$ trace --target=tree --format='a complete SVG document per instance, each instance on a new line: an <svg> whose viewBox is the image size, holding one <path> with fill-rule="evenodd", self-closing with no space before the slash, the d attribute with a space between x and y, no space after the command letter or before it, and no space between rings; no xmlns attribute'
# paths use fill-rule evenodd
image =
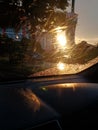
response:
<svg viewBox="0 0 98 130"><path fill-rule="evenodd" d="M1 26L6 27L10 26L16 28L16 29L20 27L21 27L22 24L26 24L29 22L27 22L28 20L32 27L32 31L35 32L36 28L36 26L42 28L47 22L47 21L51 15L54 11L54 7L59 8L65 10L68 5L68 1L70 0L44 0L46 1L40 0L28 0L30 1L26 0L7 0L0 3L0 18L1 16L0 24ZM18 6L18 4L16 4L20 1L22 2L22 6Z"/></svg>
<svg viewBox="0 0 98 130"><path fill-rule="evenodd" d="M63 22L64 24L65 16L65 11L63 14L62 12L66 10L66 8L69 4L69 0L28 0L11 0L7 1L7 0L1 4L4 6L1 5L0 11L3 12L0 15L1 18L0 23L1 26L6 28L7 27L11 27L15 28L16 33L22 26L30 27L29 29L29 33L34 36L33 39L34 39L33 43L36 42L35 44L37 43L34 38L37 31L39 36L43 31L48 31L55 28L55 26L60 26ZM18 1L20 1L22 2L22 6L17 5ZM57 11L58 9L62 11L61 13L56 13L56 9Z"/></svg>
<svg viewBox="0 0 98 130"><path fill-rule="evenodd" d="M54 12L55 12L55 8L59 8L60 9L65 10L68 5L68 1L70 0L44 0L46 1L40 0L30 0L28 4L27 0L23 0L23 9L25 10L26 14L26 15L30 21L30 22L32 26L33 32L35 32L37 26L38 27L42 30L42 28L46 27L47 21L49 25L50 24L49 26L51 26L51 20L49 23L49 19Z"/></svg>

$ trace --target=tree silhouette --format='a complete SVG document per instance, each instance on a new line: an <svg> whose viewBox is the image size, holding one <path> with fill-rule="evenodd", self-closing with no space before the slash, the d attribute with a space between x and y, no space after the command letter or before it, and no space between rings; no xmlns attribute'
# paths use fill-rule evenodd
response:
<svg viewBox="0 0 98 130"><path fill-rule="evenodd" d="M36 30L36 26L42 29L42 27L44 27L51 16L53 12L54 14L54 8L59 8L63 10L66 9L67 5L68 7L68 0L44 0L46 1L40 0L32 0L34 1L30 0L28 4L27 0L24 0L23 3L23 7L26 13L26 14L28 17L32 26L34 31ZM50 22L51 24L51 21Z"/></svg>
<svg viewBox="0 0 98 130"><path fill-rule="evenodd" d="M7 27L12 26L10 27L18 28L23 24L27 23L28 20L31 25L33 29L33 33L36 29L36 26L44 26L49 18L52 12L54 12L54 7L59 8L65 10L68 5L68 1L70 0L44 0L46 1L40 0L21 0L22 2L22 6L20 7L16 4L18 0L6 0L1 3L0 4L0 23L1 27ZM8 4L11 3L13 4Z"/></svg>

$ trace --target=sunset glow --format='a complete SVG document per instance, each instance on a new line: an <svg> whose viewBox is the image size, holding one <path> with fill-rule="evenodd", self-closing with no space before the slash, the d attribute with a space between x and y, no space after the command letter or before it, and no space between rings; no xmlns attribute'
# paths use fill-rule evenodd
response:
<svg viewBox="0 0 98 130"><path fill-rule="evenodd" d="M60 61L57 65L57 68L60 70L64 70L65 68L65 64L61 62Z"/></svg>

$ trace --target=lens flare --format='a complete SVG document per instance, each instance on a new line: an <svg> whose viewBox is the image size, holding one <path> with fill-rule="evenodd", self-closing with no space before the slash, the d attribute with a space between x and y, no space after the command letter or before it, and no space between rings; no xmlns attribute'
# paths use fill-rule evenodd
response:
<svg viewBox="0 0 98 130"><path fill-rule="evenodd" d="M67 40L66 41L66 36L62 33L61 33L57 35L57 41L59 42L60 46L63 46L61 47L66 46Z"/></svg>
<svg viewBox="0 0 98 130"><path fill-rule="evenodd" d="M61 62L60 61L57 65L57 68L60 70L64 70L65 68L65 64Z"/></svg>
<svg viewBox="0 0 98 130"><path fill-rule="evenodd" d="M65 47L67 43L67 40L65 31L59 30L57 32L57 38L56 36L57 42L58 43L60 47Z"/></svg>

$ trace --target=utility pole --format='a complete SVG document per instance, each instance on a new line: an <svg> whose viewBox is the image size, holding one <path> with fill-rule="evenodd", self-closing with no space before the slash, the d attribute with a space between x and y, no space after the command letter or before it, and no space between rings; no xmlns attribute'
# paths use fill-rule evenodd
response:
<svg viewBox="0 0 98 130"><path fill-rule="evenodd" d="M74 13L75 11L75 0L72 0L71 12Z"/></svg>

